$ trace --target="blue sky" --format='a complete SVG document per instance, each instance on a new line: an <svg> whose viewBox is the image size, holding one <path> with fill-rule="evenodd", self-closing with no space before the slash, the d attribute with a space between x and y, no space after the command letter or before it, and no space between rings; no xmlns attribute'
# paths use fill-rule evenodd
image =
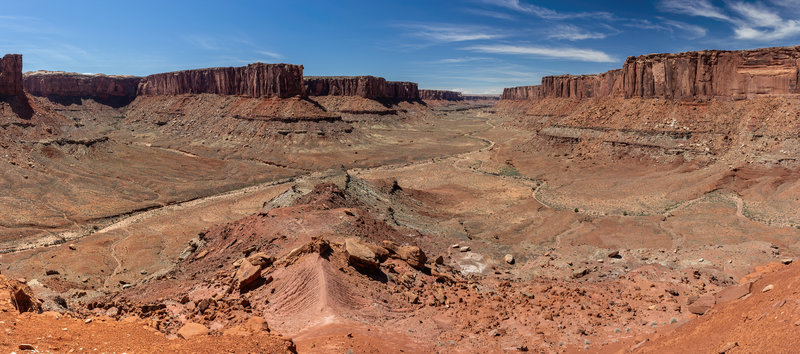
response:
<svg viewBox="0 0 800 354"><path fill-rule="evenodd" d="M542 76L567 73L588 74L620 67L627 56L661 52L675 52L706 49L741 49L800 44L800 0L670 0L634 1L434 0L360 1L354 0L160 1L57 1L2 1L0 16L0 53L23 53L25 70L60 70L76 72L143 75L174 70L219 66L238 66L257 61L304 64L306 75L377 75L392 80L417 81L421 88L452 89L470 93L499 93L503 87L538 84Z"/></svg>

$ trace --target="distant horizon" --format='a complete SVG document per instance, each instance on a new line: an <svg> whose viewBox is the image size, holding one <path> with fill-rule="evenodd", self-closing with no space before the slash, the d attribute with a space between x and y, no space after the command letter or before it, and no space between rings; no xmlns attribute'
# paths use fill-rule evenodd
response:
<svg viewBox="0 0 800 354"><path fill-rule="evenodd" d="M403 2L347 0L335 3L319 0L289 3L277 1L218 3L212 1L112 3L96 1L69 3L35 0L5 4L0 26L7 35L0 39L0 53L23 53L25 71L48 71L137 76L199 68L241 66L254 62L303 64L307 76L379 76L388 80L417 82L421 89L449 90L472 94L500 94L505 87L537 85L544 76L567 74L592 75L619 68L628 56L707 50L736 50L796 46L800 37L800 0L727 1L715 0L661 0L600 3L583 0L564 1L540 0L445 0L436 2L413 0Z"/></svg>

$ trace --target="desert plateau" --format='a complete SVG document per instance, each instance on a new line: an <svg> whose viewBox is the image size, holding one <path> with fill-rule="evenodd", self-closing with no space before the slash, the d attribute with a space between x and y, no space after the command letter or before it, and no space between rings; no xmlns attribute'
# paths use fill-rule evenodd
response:
<svg viewBox="0 0 800 354"><path fill-rule="evenodd" d="M67 5L44 2L16 5L0 18L0 27L16 38L58 38L51 26L95 33L78 44L47 50L11 39L1 44L0 99L0 352L204 353L789 353L800 351L800 91L800 47L787 43L800 37L789 1L732 2L664 0L630 6L502 0L426 3L237 3L224 10L203 2L179 17L178 3L162 5L162 16L133 4ZM167 23L192 19L218 30L238 29L219 42L189 36ZM114 26L98 29L105 21L68 24L45 19L72 11L81 20L97 10L120 17ZM142 56L111 54L127 43L103 38L142 23L141 33L125 34L153 44L130 43ZM280 53L254 49L244 54L227 48L256 48L255 44L282 48ZM172 40L192 42L198 51L185 52ZM75 60L52 51L75 48ZM365 20L377 10L390 22ZM428 17L443 16L435 26L420 24ZM78 73L98 68L121 74ZM163 31L145 28L162 22Z"/></svg>

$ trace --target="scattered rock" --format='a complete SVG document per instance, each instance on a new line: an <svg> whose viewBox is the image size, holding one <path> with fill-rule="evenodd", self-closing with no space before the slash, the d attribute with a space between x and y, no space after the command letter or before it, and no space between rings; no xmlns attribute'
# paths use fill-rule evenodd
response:
<svg viewBox="0 0 800 354"><path fill-rule="evenodd" d="M782 260L781 259L781 263L785 264L783 265L788 265L792 263L793 261L793 259L791 258L786 258Z"/></svg>
<svg viewBox="0 0 800 354"><path fill-rule="evenodd" d="M57 275L61 274L56 270L52 269L47 269L49 270L46 270L45 274L49 276L50 275Z"/></svg>
<svg viewBox="0 0 800 354"><path fill-rule="evenodd" d="M241 290L246 289L253 284L260 278L261 274L261 267L252 264L245 259L241 264L235 274L234 279L235 285Z"/></svg>
<svg viewBox="0 0 800 354"><path fill-rule="evenodd" d="M204 257L208 254L208 251L206 250L204 250L200 252L193 258L196 260L202 259Z"/></svg>
<svg viewBox="0 0 800 354"><path fill-rule="evenodd" d="M766 286L760 291L763 293L773 290L774 286L773 284L770 284Z"/></svg>
<svg viewBox="0 0 800 354"><path fill-rule="evenodd" d="M747 282L749 283L740 284L728 287L718 292L715 296L717 303L724 303L738 299L739 299L749 294L751 291L752 282Z"/></svg>
<svg viewBox="0 0 800 354"><path fill-rule="evenodd" d="M461 247L459 244L455 244L451 245L451 248L457 249Z"/></svg>
<svg viewBox="0 0 800 354"><path fill-rule="evenodd" d="M591 271L591 269L587 268L580 268L573 271L572 276L572 278L576 279L584 277L584 276L589 274Z"/></svg>
<svg viewBox="0 0 800 354"><path fill-rule="evenodd" d="M5 284L9 290L11 301L16 310L21 313L27 312L42 313L42 303L34 295L30 287L23 283L14 280L10 280Z"/></svg>
<svg viewBox="0 0 800 354"><path fill-rule="evenodd" d="M257 266L263 269L264 268L270 266L274 262L274 258L262 252L258 252L250 255L246 259L251 265Z"/></svg>
<svg viewBox="0 0 800 354"><path fill-rule="evenodd" d="M688 310L692 313L700 315L704 314L713 307L716 303L715 297L708 295L705 296L697 297L693 297L689 299Z"/></svg>
<svg viewBox="0 0 800 354"><path fill-rule="evenodd" d="M69 249L74 251L75 250L77 249L75 245L74 244L70 244L68 247Z"/></svg>
<svg viewBox="0 0 800 354"><path fill-rule="evenodd" d="M434 261L435 264L439 265L443 265L444 263L444 257L441 255L438 255Z"/></svg>
<svg viewBox="0 0 800 354"><path fill-rule="evenodd" d="M511 254L506 254L504 257L504 261L508 264L513 264L515 263L515 259L513 255Z"/></svg>
<svg viewBox="0 0 800 354"><path fill-rule="evenodd" d="M21 344L17 347L21 350L30 351L37 351L35 347L33 345L29 344Z"/></svg>
<svg viewBox="0 0 800 354"><path fill-rule="evenodd" d="M419 247L415 246L400 246L396 252L400 258L407 262L411 266L415 268L423 268L427 259L426 255L424 253Z"/></svg>
<svg viewBox="0 0 800 354"><path fill-rule="evenodd" d="M620 254L618 250L613 250L615 251L611 251L607 256L609 258L621 258Z"/></svg>
<svg viewBox="0 0 800 354"><path fill-rule="evenodd" d="M738 346L738 343L736 342L729 342L727 343L716 352L719 354L723 354L727 353Z"/></svg>
<svg viewBox="0 0 800 354"><path fill-rule="evenodd" d="M419 296L413 292L407 291L403 293L403 294L407 301L412 304L418 304L419 302Z"/></svg>
<svg viewBox="0 0 800 354"><path fill-rule="evenodd" d="M210 332L208 328L200 324L192 322L188 322L180 328L177 333L179 337L185 339L189 339L193 337L206 335Z"/></svg>
<svg viewBox="0 0 800 354"><path fill-rule="evenodd" d="M345 250L348 256L348 262L353 266L365 268L379 268L379 263L376 254L363 242L356 238L349 238L345 240Z"/></svg>
<svg viewBox="0 0 800 354"><path fill-rule="evenodd" d="M266 332L270 331L267 321L263 317L259 316L253 316L246 321L244 325L247 329L254 333L262 332Z"/></svg>
<svg viewBox="0 0 800 354"><path fill-rule="evenodd" d="M462 246L464 247L460 247L459 250L461 252L467 252L471 250L472 249L468 246Z"/></svg>

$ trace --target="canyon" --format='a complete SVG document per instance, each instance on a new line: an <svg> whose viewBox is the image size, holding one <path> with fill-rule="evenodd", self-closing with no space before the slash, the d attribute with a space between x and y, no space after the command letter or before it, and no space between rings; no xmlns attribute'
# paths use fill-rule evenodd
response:
<svg viewBox="0 0 800 354"><path fill-rule="evenodd" d="M223 348L238 352L625 352L779 350L795 344L797 260L800 255L800 200L800 106L798 86L800 46L739 51L706 51L629 57L622 68L597 75L543 77L541 85L506 88L500 97L419 88L416 83L371 76L303 76L303 65L254 63L246 66L184 70L141 77L42 71L22 74L22 55L6 55L0 62L0 182L2 190L0 224L0 321L10 324L0 342L3 350L64 350L216 352Z"/></svg>
<svg viewBox="0 0 800 354"><path fill-rule="evenodd" d="M654 54L628 58L622 68L597 75L586 75L576 76L568 75L543 77L541 85L510 88L504 90L502 98L508 100L554 98L597 98L619 96L627 98L661 98L683 100L707 100L712 98L743 99L761 96L783 96L800 94L798 83L800 72L800 47L788 47L740 51L724 51L714 50L673 54Z"/></svg>

